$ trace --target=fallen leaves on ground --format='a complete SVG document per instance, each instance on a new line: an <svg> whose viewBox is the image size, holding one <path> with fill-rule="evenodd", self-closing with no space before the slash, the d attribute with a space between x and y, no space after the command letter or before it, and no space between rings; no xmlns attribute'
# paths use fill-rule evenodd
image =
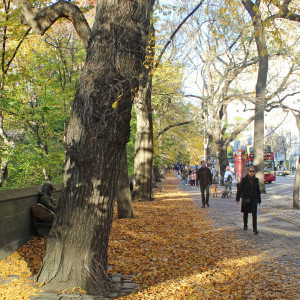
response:
<svg viewBox="0 0 300 300"><path fill-rule="evenodd" d="M134 281L140 286L136 293L122 299L297 299L299 295L299 286L296 278L286 264L268 259L268 253L260 253L255 246L242 240L234 233L225 229L216 229L209 217L207 209L199 209L193 200L185 193L176 189L177 181L169 178L164 183L163 192L156 192L154 202L133 202L134 218L119 220L114 216L109 248L109 264L111 268L110 273L117 273L134 275ZM27 299L28 295L36 293L38 289L34 289L29 277L38 271L45 251L45 239L33 238L16 252L0 262L0 299ZM3 284L11 275L19 275L18 280L13 279ZM19 297L10 297L13 293Z"/></svg>
<svg viewBox="0 0 300 300"><path fill-rule="evenodd" d="M189 195L177 189L178 180L170 178L164 182L163 192L155 194L156 202L143 202L133 203L135 219L114 220L109 247L109 264L113 267L110 273L132 274L139 287L139 292L125 297L123 299L295 299L299 297L299 286L296 278L286 276L283 269L287 267L275 261L268 260L265 254L258 251L255 246L237 237L234 233L224 229L216 229L208 215L208 209L199 209Z"/></svg>
<svg viewBox="0 0 300 300"><path fill-rule="evenodd" d="M33 274L37 273L41 265L41 262L45 252L45 239L33 237L30 241L5 259L0 260L0 299L7 300L29 299L29 296L36 295L39 290L35 286L30 278Z"/></svg>

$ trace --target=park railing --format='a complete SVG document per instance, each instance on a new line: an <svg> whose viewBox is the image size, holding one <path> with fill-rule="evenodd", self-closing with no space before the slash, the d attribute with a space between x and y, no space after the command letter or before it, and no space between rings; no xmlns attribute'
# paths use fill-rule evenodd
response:
<svg viewBox="0 0 300 300"><path fill-rule="evenodd" d="M31 187L6 190L1 190L0 193L0 259L2 259L9 255L29 240L29 238L33 235L34 231L31 214L31 206L38 202L38 196L41 186L35 186ZM61 192L62 185L54 185L56 189L53 194L54 198L58 199Z"/></svg>

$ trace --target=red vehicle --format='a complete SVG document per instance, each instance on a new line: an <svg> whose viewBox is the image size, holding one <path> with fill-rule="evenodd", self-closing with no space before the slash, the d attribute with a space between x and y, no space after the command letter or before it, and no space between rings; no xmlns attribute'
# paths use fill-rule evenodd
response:
<svg viewBox="0 0 300 300"><path fill-rule="evenodd" d="M252 165L253 165L253 161L254 157L253 152L253 146L247 146L237 150L234 155L234 164L236 180L240 182L243 177L246 176L247 172L247 166ZM275 173L274 154L270 145L265 145L264 148L264 182L271 183L271 182L276 180Z"/></svg>

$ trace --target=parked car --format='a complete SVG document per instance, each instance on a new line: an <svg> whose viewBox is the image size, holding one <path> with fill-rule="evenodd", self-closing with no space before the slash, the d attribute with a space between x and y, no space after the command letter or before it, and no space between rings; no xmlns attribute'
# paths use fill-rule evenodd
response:
<svg viewBox="0 0 300 300"><path fill-rule="evenodd" d="M288 170L277 170L276 173L276 175L281 176L283 176L290 175L290 171Z"/></svg>

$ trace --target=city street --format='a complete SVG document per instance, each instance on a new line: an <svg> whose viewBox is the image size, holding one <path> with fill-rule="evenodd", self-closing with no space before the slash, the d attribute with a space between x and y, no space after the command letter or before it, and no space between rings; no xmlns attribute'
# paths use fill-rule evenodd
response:
<svg viewBox="0 0 300 300"><path fill-rule="evenodd" d="M235 204L236 184L233 184L233 196L228 198L221 198L224 187L218 187L218 197L214 198L210 198L210 208L203 208L209 211L209 213L217 228L226 228L231 231L236 233L240 238L251 242L257 249L258 253L267 253L266 262L270 259L274 259L283 266L299 278L299 289L300 287L300 211L292 209L292 195L294 178L290 176L283 177L277 176L276 181L270 184L266 184L267 194L262 194L262 203L258 208L258 229L259 233L257 236L252 234L252 221L250 216L249 221L249 230L244 232L243 227L242 214L240 211L240 205ZM179 187L194 198L198 206L202 207L201 196L199 188L187 186L185 188Z"/></svg>
<svg viewBox="0 0 300 300"><path fill-rule="evenodd" d="M276 176L276 181L272 182L271 184L267 184L265 185L267 193L269 194L269 193L273 195L279 195L289 197L292 199L293 188L294 184L294 176L292 175L289 175L285 176Z"/></svg>

